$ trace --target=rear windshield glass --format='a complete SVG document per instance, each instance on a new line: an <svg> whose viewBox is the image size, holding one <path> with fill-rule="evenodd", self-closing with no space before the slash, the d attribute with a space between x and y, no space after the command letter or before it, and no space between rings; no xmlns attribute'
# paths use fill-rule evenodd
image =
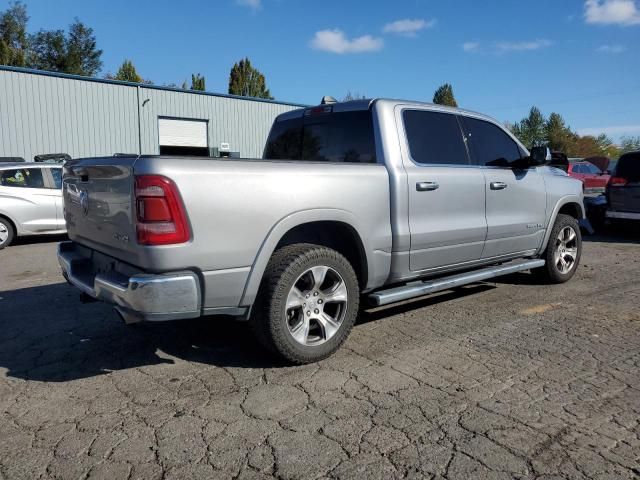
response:
<svg viewBox="0 0 640 480"><path fill-rule="evenodd" d="M355 111L323 114L316 116L309 116L279 121L274 124L270 133L265 149L264 159L364 163L376 163L375 147L371 111Z"/></svg>
<svg viewBox="0 0 640 480"><path fill-rule="evenodd" d="M640 181L640 153L633 153L624 155L620 158L616 166L616 176L624 178L631 181Z"/></svg>

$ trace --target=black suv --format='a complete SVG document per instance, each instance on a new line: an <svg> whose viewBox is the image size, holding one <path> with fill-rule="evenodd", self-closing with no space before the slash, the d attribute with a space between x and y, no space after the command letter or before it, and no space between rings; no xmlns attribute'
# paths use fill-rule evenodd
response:
<svg viewBox="0 0 640 480"><path fill-rule="evenodd" d="M606 217L612 219L635 220L640 220L640 151L627 153L621 156L617 163L606 188L606 194L609 206L606 213Z"/></svg>

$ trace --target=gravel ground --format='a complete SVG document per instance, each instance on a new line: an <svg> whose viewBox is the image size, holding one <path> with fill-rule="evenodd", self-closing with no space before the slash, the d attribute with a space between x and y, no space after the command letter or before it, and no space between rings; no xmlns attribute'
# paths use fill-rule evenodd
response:
<svg viewBox="0 0 640 480"><path fill-rule="evenodd" d="M62 281L55 260L55 243L45 239L0 250L0 479L73 478L367 478L639 478L640 470L640 236L631 234L592 238L586 243L581 267L573 281L561 286L533 285L529 274L519 274L383 309L363 312L347 343L334 357L315 365L288 368L261 351L243 324L220 318L126 327L105 304L79 304L77 292Z"/></svg>

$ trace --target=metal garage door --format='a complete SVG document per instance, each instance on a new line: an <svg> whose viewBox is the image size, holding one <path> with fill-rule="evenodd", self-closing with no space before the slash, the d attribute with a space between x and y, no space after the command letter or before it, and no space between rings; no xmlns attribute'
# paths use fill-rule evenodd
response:
<svg viewBox="0 0 640 480"><path fill-rule="evenodd" d="M160 154L167 154L208 155L208 122L204 120L192 120L168 118L159 118L159 138Z"/></svg>

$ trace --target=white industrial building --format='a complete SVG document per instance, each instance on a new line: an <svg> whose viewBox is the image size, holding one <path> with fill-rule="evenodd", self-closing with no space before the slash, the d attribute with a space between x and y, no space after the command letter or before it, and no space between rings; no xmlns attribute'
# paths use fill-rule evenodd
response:
<svg viewBox="0 0 640 480"><path fill-rule="evenodd" d="M74 158L93 156L110 156L117 153L134 154L187 154L213 156L225 155L260 158L272 122L277 115L303 105L243 97L92 78L49 72L2 66L0 70L0 157L21 157L30 162L36 155L64 153Z"/></svg>

